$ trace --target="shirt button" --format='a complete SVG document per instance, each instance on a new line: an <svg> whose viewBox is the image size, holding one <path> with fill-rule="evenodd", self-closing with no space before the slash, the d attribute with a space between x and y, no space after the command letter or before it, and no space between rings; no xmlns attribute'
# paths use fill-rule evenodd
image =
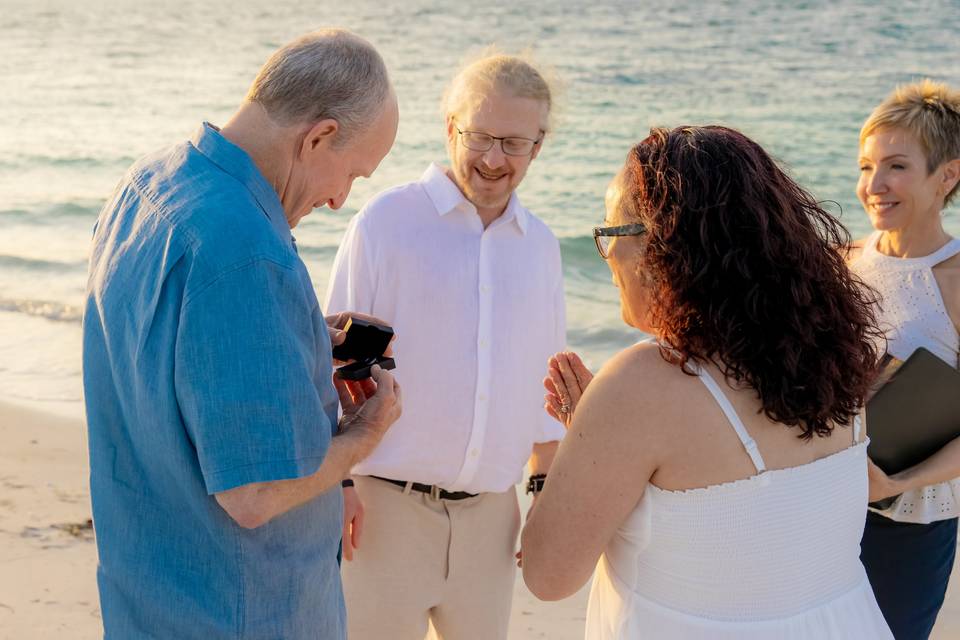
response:
<svg viewBox="0 0 960 640"><path fill-rule="evenodd" d="M489 292L490 288L488 285L480 285L482 286L480 288L483 293Z"/></svg>
<svg viewBox="0 0 960 640"><path fill-rule="evenodd" d="M478 397L480 401L486 401L486 397L487 398L486 394L481 393Z"/></svg>
<svg viewBox="0 0 960 640"><path fill-rule="evenodd" d="M478 451L477 449L473 449L470 453L471 457L477 457L478 455Z"/></svg>
<svg viewBox="0 0 960 640"><path fill-rule="evenodd" d="M478 344L482 347L486 347L488 343L489 342L485 339L481 339Z"/></svg>

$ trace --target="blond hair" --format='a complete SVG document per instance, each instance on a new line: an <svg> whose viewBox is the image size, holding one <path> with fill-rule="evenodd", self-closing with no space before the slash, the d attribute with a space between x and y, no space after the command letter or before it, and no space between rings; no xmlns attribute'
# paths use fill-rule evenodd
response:
<svg viewBox="0 0 960 640"><path fill-rule="evenodd" d="M545 117L540 126L545 133L551 130L554 101L556 89L554 81L547 79L551 74L542 68L538 69L530 54L510 55L496 52L489 47L477 58L465 65L457 74L445 90L442 101L443 114L446 118L460 116L475 108L489 94L496 91L503 91L511 96L536 100L545 105Z"/></svg>
<svg viewBox="0 0 960 640"><path fill-rule="evenodd" d="M382 112L392 94L392 88L383 59L368 41L344 29L322 29L300 37L276 51L262 67L249 90L246 100L261 104L273 120L283 125L310 123L329 118L337 121L340 127L337 138L338 145L347 142L357 133L366 129Z"/></svg>
<svg viewBox="0 0 960 640"><path fill-rule="evenodd" d="M860 132L860 145L870 135L882 129L901 128L913 134L919 142L926 157L928 173L931 173L946 161L960 158L960 92L953 90L944 83L937 83L930 79L924 79L916 83L898 86L868 117ZM946 196L944 204L948 204L957 191L957 185Z"/></svg>

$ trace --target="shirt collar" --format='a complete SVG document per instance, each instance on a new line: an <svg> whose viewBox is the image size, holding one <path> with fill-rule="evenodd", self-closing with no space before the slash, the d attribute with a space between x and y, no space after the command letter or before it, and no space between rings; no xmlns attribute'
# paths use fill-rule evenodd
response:
<svg viewBox="0 0 960 640"><path fill-rule="evenodd" d="M443 168L436 163L431 163L422 176L420 181L425 191L437 210L438 215L443 216L455 210L464 208L475 211L475 207L463 194L458 187L448 176ZM528 212L521 204L515 191L511 196L506 208L498 220L503 220L498 224L504 224L512 220L520 232L525 235L528 223Z"/></svg>
<svg viewBox="0 0 960 640"><path fill-rule="evenodd" d="M284 239L292 242L291 230L277 193L254 163L252 159L245 151L228 140L221 134L219 128L205 121L194 135L191 141L195 148L221 169L242 184L253 196L277 233Z"/></svg>

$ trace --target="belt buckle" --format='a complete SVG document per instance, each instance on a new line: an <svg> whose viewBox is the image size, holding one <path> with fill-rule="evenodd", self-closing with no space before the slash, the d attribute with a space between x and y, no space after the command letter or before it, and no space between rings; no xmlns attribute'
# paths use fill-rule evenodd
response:
<svg viewBox="0 0 960 640"><path fill-rule="evenodd" d="M441 489L436 485L431 485L430 490L430 499L436 501L440 501L440 493Z"/></svg>

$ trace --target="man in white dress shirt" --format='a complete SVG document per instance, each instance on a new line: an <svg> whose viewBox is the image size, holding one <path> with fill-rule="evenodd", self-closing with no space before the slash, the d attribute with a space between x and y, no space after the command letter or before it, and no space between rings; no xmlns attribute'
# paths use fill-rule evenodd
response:
<svg viewBox="0 0 960 640"><path fill-rule="evenodd" d="M547 471L564 429L544 413L542 381L548 357L565 346L565 315L559 243L547 226L523 207L514 192L542 147L552 103L548 83L532 64L515 56L491 55L474 62L455 77L444 98L450 167L432 164L418 181L396 187L375 197L352 220L336 258L328 291L327 314L349 309L368 313L393 324L398 337L393 346L397 380L405 390L405 411L371 456L353 469L352 481L345 481L344 582L350 640L423 640L430 620L443 640L506 638L516 569L515 556L520 519L515 487L528 460L534 489Z"/></svg>

